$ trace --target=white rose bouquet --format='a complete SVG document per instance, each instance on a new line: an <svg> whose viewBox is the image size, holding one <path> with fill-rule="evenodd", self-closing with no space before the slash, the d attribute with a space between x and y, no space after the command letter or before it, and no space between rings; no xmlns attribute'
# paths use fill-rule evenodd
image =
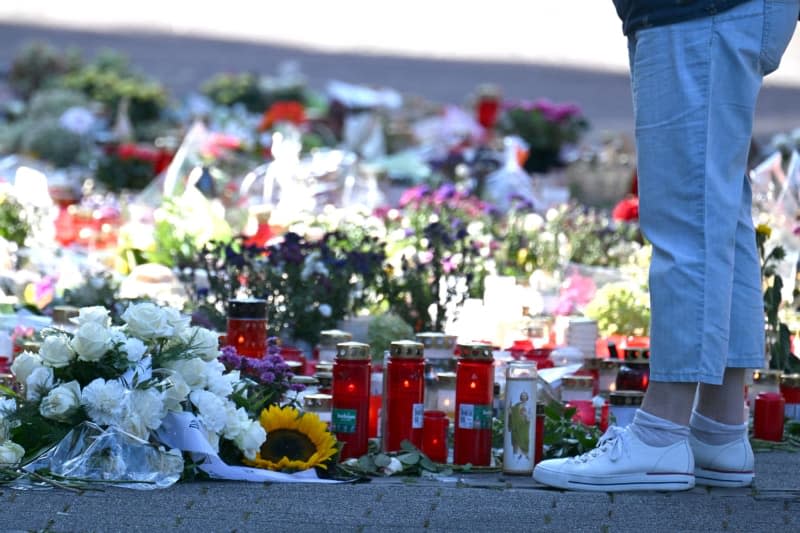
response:
<svg viewBox="0 0 800 533"><path fill-rule="evenodd" d="M218 449L223 441L227 450L236 449L240 458L253 459L267 436L260 423L234 402L237 392L243 387L238 370L229 371L217 358L220 354L217 333L190 325L190 318L173 309L150 303L134 303L122 315L123 324L112 325L109 311L101 307L82 308L74 321L77 327L73 332L53 328L42 330L43 339L38 353L24 351L14 359L11 368L17 386L15 390L0 386L0 470L26 464L54 446L79 424L90 422L102 428L115 428L144 442L159 445L156 432L169 412L191 412L199 420L212 447Z"/></svg>

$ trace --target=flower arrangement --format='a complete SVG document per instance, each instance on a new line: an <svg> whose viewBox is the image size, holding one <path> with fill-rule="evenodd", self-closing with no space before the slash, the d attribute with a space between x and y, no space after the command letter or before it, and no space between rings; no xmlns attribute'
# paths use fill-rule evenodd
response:
<svg viewBox="0 0 800 533"><path fill-rule="evenodd" d="M166 169L172 159L172 154L166 150L153 147L147 145L131 143L123 143L108 148L104 156L98 161L95 175L98 181L102 183L111 191L118 192L125 190L142 190L159 174Z"/></svg>
<svg viewBox="0 0 800 533"><path fill-rule="evenodd" d="M577 143L589 125L578 105L554 103L545 99L533 101L504 102L497 125L500 132L506 135L517 135L528 144L528 155L523 167L529 172L546 172L554 167L564 166L562 151L566 145Z"/></svg>
<svg viewBox="0 0 800 533"><path fill-rule="evenodd" d="M434 190L426 186L419 186L407 190L400 199L401 210L387 210L385 220L390 247L388 251L389 277L388 298L390 309L418 331L442 331L447 321L453 319L460 304L470 296L481 296L483 292L483 281L488 272L486 259L490 254L490 225L489 206L475 197L460 192L451 184L447 183Z"/></svg>
<svg viewBox="0 0 800 533"><path fill-rule="evenodd" d="M223 442L237 449L239 458L254 458L265 439L264 429L234 399L244 386L239 370L228 371L219 360L218 334L190 324L190 318L173 309L149 303L131 304L121 317L122 324L112 325L108 310L101 307L80 308L74 332L52 328L44 330L39 353L24 351L10 365L18 389L1 388L0 443L5 449L2 461L13 466L28 463L55 445L71 431L84 423L91 423L106 431L121 432L142 443L159 444L155 433L170 413L189 412L195 414L211 447L218 451Z"/></svg>
<svg viewBox="0 0 800 533"><path fill-rule="evenodd" d="M771 228L765 224L759 224L756 228L756 242L761 262L761 267L766 333L766 363L770 369L782 370L788 373L800 372L800 360L791 351L791 336L788 326L781 319L783 281L777 270L779 263L785 258L785 251L782 245L775 245L767 253L767 244L772 232Z"/></svg>

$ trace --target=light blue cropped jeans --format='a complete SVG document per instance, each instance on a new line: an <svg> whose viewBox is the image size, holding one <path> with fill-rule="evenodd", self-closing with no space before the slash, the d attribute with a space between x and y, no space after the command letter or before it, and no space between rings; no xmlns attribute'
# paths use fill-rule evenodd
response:
<svg viewBox="0 0 800 533"><path fill-rule="evenodd" d="M637 31L629 40L629 50L637 146L641 229L654 248L649 276L651 303L651 379L655 381L721 384L726 367L761 368L765 363L764 312L759 261L752 218L751 191L746 172L756 101L764 76L776 69L797 24L800 0L752 0L715 16Z"/></svg>

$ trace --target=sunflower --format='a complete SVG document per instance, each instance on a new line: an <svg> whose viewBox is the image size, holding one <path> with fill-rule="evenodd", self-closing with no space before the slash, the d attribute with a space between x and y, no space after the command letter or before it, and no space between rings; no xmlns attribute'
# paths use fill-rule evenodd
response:
<svg viewBox="0 0 800 533"><path fill-rule="evenodd" d="M260 422L267 434L266 440L253 460L245 460L245 463L256 467L279 471L300 471L315 467L328 468L324 463L336 453L336 439L327 429L326 424L314 413L302 413L292 407L280 407L273 405L261 412Z"/></svg>

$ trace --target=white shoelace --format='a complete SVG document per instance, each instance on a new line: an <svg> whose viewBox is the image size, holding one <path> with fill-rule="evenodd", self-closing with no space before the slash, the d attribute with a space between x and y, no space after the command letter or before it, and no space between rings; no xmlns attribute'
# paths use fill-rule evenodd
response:
<svg viewBox="0 0 800 533"><path fill-rule="evenodd" d="M611 425L599 439L596 447L588 452L573 458L572 461L584 463L608 452L611 461L616 461L621 457L623 449L623 435L626 433L624 428Z"/></svg>

